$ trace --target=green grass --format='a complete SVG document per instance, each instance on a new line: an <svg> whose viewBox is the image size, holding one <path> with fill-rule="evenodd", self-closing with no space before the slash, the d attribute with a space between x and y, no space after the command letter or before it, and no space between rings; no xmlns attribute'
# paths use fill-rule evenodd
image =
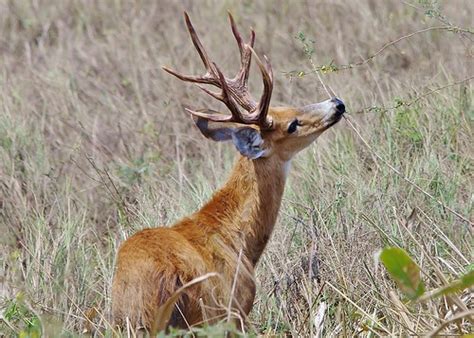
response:
<svg viewBox="0 0 474 338"><path fill-rule="evenodd" d="M96 329L95 336L110 335L110 288L118 245L128 236L145 227L167 225L200 207L224 181L236 155L231 147L203 140L182 111L181 104L212 106L200 93L163 75L158 67L164 63L195 74L201 70L181 21L181 8L171 1L166 8L147 2L114 1L90 6L83 1L46 4L38 9L34 3L0 2L0 54L0 325L0 336L79 336L87 326ZM421 269L421 278L427 290L437 289L473 269L472 226L446 209L444 205L473 220L473 89L468 82L442 89L413 102L413 98L431 89L468 77L472 71L463 47L467 40L450 32L432 32L401 43L360 68L323 74L323 79L346 102L352 122L372 149L368 148L344 119L294 160L276 229L257 269L258 290L248 329L251 334L335 335L426 334L473 305L467 290L439 298L416 301L407 299L375 257L383 247L396 245L407 251ZM300 32L315 42L312 58L318 65L335 58L335 64L347 64L359 55L369 55L391 39L437 23L436 18L395 1L375 4L363 1L341 7L336 1L316 6L300 3L274 11L270 1L221 4L210 0L190 12L208 47L224 67L234 59L235 49L220 47L231 43L224 12L230 8L243 28L252 25L257 31L258 50L270 54L275 71L274 104L298 105L327 98L307 65L307 57L295 37ZM474 10L467 0L460 6L445 4L440 10L460 27L467 26ZM465 318L443 328L445 334L467 333L473 329ZM201 334L218 336L229 327L224 324L201 329ZM309 75L289 79L282 74L298 68ZM392 170L388 164L433 197L428 197ZM324 317L323 323L315 321L318 313ZM339 45L328 37L339 37ZM333 24L342 19L345 25Z"/></svg>

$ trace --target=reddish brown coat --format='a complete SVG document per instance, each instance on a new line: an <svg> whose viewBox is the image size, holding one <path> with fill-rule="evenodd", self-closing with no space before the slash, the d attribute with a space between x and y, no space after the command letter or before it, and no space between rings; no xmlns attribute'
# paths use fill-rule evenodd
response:
<svg viewBox="0 0 474 338"><path fill-rule="evenodd" d="M153 330L157 327L156 320L160 307L184 284L209 272L217 272L219 276L210 278L185 290L170 317L168 325L184 328L205 322L213 322L231 314L236 318L244 319L251 310L255 295L254 269L272 233L278 213L290 162L294 155L309 145L324 131L339 121L345 110L341 100L333 99L299 108L269 108L273 82L271 66L267 59L263 62L256 56L264 84L264 93L258 103L251 98L247 85L254 35L253 31L248 45L244 43L231 16L231 25L241 53L241 69L234 79L225 78L215 64L209 60L187 15L186 24L207 71L204 77L185 76L168 69L164 69L182 80L213 85L221 89L222 93L208 93L225 103L232 115L226 115L211 110L203 111L187 110L196 117L196 123L202 134L215 141L232 141L241 154L226 184L198 211L168 228L144 229L126 240L119 249L112 291L114 321L120 326L142 327ZM241 113L236 103L245 109L247 113Z"/></svg>

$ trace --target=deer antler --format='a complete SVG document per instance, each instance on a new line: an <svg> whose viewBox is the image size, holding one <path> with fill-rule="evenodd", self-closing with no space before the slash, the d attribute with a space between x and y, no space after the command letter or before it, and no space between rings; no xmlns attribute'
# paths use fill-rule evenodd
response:
<svg viewBox="0 0 474 338"><path fill-rule="evenodd" d="M230 111L232 115L227 115L208 109L197 111L186 109L187 111L196 116L209 120L219 122L236 122L246 124L254 124L259 126L263 129L270 129L272 125L271 121L267 117L273 86L273 75L271 65L266 56L264 56L264 62L260 59L253 49L255 38L255 33L252 29L249 43L244 43L231 14L229 13L230 22L233 34L237 42L239 48L241 60L241 66L235 77L231 79L225 77L215 63L210 60L191 22L187 13L184 13L186 24L188 29L193 43L206 69L206 73L202 76L182 75L166 67L161 67L166 71L171 74L184 81L195 83L201 89L208 94L224 103ZM252 54L254 55L262 76L264 87L262 95L258 104L252 97L248 89L248 80ZM221 89L221 93L211 91L200 84L212 85ZM248 113L242 113L237 105L239 105Z"/></svg>

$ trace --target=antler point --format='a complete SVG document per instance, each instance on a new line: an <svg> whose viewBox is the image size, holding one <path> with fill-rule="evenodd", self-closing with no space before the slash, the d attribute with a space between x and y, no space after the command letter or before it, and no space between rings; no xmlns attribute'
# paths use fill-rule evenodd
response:
<svg viewBox="0 0 474 338"><path fill-rule="evenodd" d="M217 65L208 56L190 20L188 13L184 11L185 21L193 43L207 71L205 75L200 77L179 74L163 65L162 69L184 81L193 82L202 90L208 94L224 103L230 111L232 115L225 115L208 109L197 111L185 107L185 111L191 114L211 121L220 122L240 122L246 124L255 124L260 125L264 128L268 128L269 123L267 119L268 108L273 85L272 80L272 73L267 56L263 55L263 63L254 50L253 47L255 40L255 31L252 26L250 33L250 41L247 43L244 42L239 32L232 13L228 9L228 14L233 34L238 44L241 56L241 68L234 79L227 79ZM264 91L259 103L255 102L248 91L248 76L252 54L254 54L264 82ZM206 84L215 86L221 89L222 93L215 93L200 85L201 84ZM248 112L247 116L241 113L238 105Z"/></svg>

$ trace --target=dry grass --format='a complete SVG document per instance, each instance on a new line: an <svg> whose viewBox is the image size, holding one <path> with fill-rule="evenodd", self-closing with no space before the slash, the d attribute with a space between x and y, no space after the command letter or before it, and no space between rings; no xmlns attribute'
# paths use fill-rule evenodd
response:
<svg viewBox="0 0 474 338"><path fill-rule="evenodd" d="M166 75L159 67L164 64L193 74L202 70L183 25L182 10L188 10L209 51L223 69L237 69L237 53L225 16L230 9L243 29L252 25L257 33L257 52L270 55L276 77L273 104L298 105L324 100L327 96L313 73L297 35L301 32L315 41L313 59L316 65L357 63L375 53L387 42L428 27L451 25L470 29L474 12L472 0L439 2L442 16L436 15L437 1L411 1L419 10L402 1L326 1L322 2L220 1L16 1L0 0L0 248L0 336L37 329L39 320L48 334L80 333L93 306L100 311L94 318L96 328L110 329L107 323L115 252L119 243L138 229L170 223L200 206L225 179L234 155L232 148L202 140L181 105L220 107L196 90ZM473 199L472 154L473 91L468 81L420 96L432 90L473 76L473 35L441 29L422 32L388 47L369 62L355 68L322 74L324 80L346 103L361 134L373 148L369 150L344 120L295 161L276 230L258 269L259 292L249 323L255 333L306 335L366 335L427 333L474 305L469 292L422 303L409 303L397 290L373 255L385 245L403 246L420 265L427 287L432 290L472 268L472 226L439 205L438 201L472 220ZM374 152L435 198L431 199L397 176ZM465 333L472 330L465 318L442 328L451 333ZM291 71L307 71L306 76L287 77ZM257 92L260 88L258 77L250 80Z"/></svg>

